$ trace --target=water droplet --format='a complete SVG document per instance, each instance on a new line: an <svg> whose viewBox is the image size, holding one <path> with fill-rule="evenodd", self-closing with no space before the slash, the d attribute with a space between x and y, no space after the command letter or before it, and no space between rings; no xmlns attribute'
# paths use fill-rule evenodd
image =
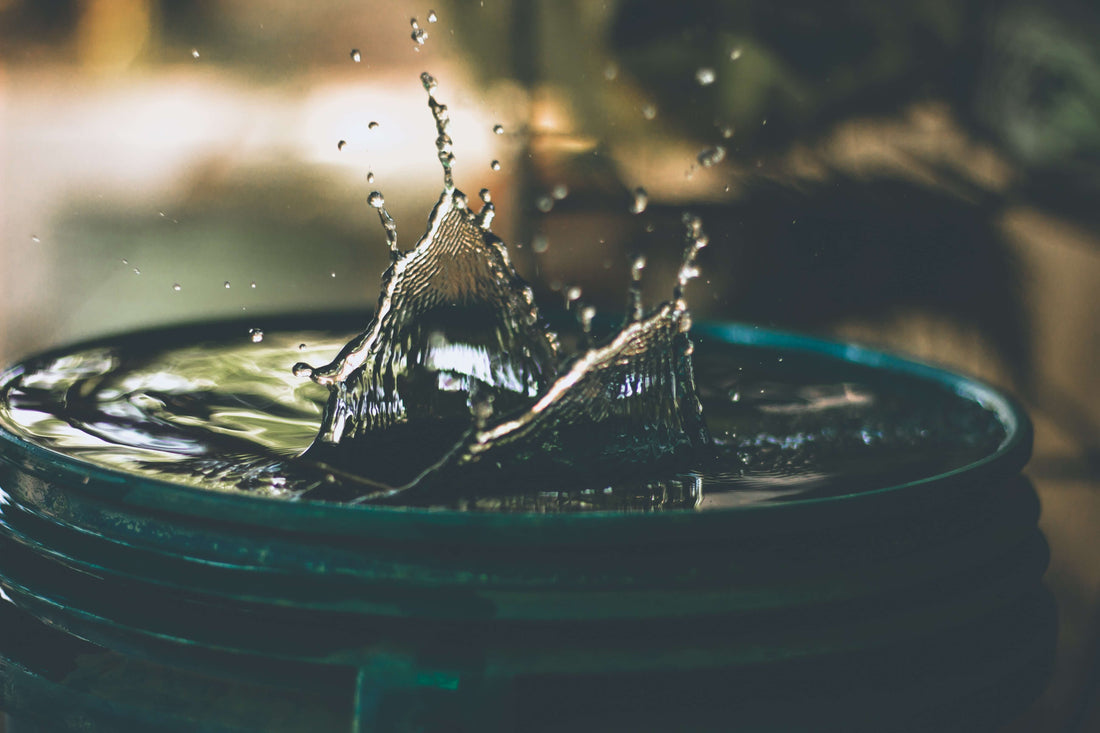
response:
<svg viewBox="0 0 1100 733"><path fill-rule="evenodd" d="M644 255L636 255L631 262L630 271L631 282L628 291L628 301L626 323L636 322L642 319L644 315L644 307L642 302L641 283L641 277L646 265L646 259Z"/></svg>
<svg viewBox="0 0 1100 733"><path fill-rule="evenodd" d="M438 82L432 75L427 72L422 72L420 76L423 88L430 94L438 87Z"/></svg>
<svg viewBox="0 0 1100 733"><path fill-rule="evenodd" d="M224 284L224 288L227 289L231 289L231 285L230 281L225 281Z"/></svg>
<svg viewBox="0 0 1100 733"><path fill-rule="evenodd" d="M493 160L490 164L490 168L495 171L499 171L501 169L501 165L499 160Z"/></svg>
<svg viewBox="0 0 1100 733"><path fill-rule="evenodd" d="M370 121L368 124L368 129L370 130L374 130L378 128L380 124L376 121Z"/></svg>
<svg viewBox="0 0 1100 733"><path fill-rule="evenodd" d="M547 251L549 244L549 240L545 235L539 234L533 238L531 246L532 251L539 254L545 253Z"/></svg>
<svg viewBox="0 0 1100 733"><path fill-rule="evenodd" d="M485 203L491 203L491 191L487 188L482 188L479 193L480 199Z"/></svg>
<svg viewBox="0 0 1100 733"><path fill-rule="evenodd" d="M727 125L722 127L720 131L723 138L728 139L732 138L735 132L735 127L731 125Z"/></svg>
<svg viewBox="0 0 1100 733"><path fill-rule="evenodd" d="M497 124L493 126L492 130L494 134L501 135L504 133L504 128L502 124Z"/></svg>
<svg viewBox="0 0 1100 733"><path fill-rule="evenodd" d="M250 288L255 289L257 286L256 282L254 281L253 280L250 284Z"/></svg>
<svg viewBox="0 0 1100 733"><path fill-rule="evenodd" d="M333 271L329 273L331 278L336 278L336 273L337 272Z"/></svg>
<svg viewBox="0 0 1100 733"><path fill-rule="evenodd" d="M575 301L579 300L582 295L582 289L578 286L574 285L567 288L564 293L567 305Z"/></svg>
<svg viewBox="0 0 1100 733"><path fill-rule="evenodd" d="M312 376L314 370L308 363L300 362L294 365L292 369L293 375L297 377ZM304 344L300 345L304 347Z"/></svg>
<svg viewBox="0 0 1100 733"><path fill-rule="evenodd" d="M430 23L437 23L438 19L436 12L433 10L429 10L427 17L427 21Z"/></svg>
<svg viewBox="0 0 1100 733"><path fill-rule="evenodd" d="M410 36L413 41L419 46L424 44L428 37L428 33L421 28L416 18L415 17L410 19L410 25L412 29Z"/></svg>
<svg viewBox="0 0 1100 733"><path fill-rule="evenodd" d="M582 308L579 313L579 319L582 329L586 334L590 333L592 321L593 321L597 312L595 306L587 305Z"/></svg>
<svg viewBox="0 0 1100 733"><path fill-rule="evenodd" d="M735 61L742 57L742 50L740 47L736 47L730 50L729 57L731 61Z"/></svg>
<svg viewBox="0 0 1100 733"><path fill-rule="evenodd" d="M123 265L128 265L129 263L128 259L123 258L121 261Z"/></svg>
<svg viewBox="0 0 1100 733"><path fill-rule="evenodd" d="M630 212L634 214L641 214L646 210L648 203L648 195L645 189L641 187L637 187L632 193L632 200L630 208Z"/></svg>
<svg viewBox="0 0 1100 733"><path fill-rule="evenodd" d="M133 273L136 275L140 275L141 273L140 269L136 267L133 268Z"/></svg>
<svg viewBox="0 0 1100 733"><path fill-rule="evenodd" d="M191 55L193 59L199 59L200 57L200 52L196 49L194 47L191 51Z"/></svg>
<svg viewBox="0 0 1100 733"><path fill-rule="evenodd" d="M345 140L339 140L337 146L338 150L343 150L346 145L347 144Z"/></svg>
<svg viewBox="0 0 1100 733"><path fill-rule="evenodd" d="M307 343L301 343L298 345L298 349L301 353L301 351L305 351L307 347Z"/></svg>
<svg viewBox="0 0 1100 733"><path fill-rule="evenodd" d="M762 122L762 126L766 126L767 124L767 118L763 118Z"/></svg>
<svg viewBox="0 0 1100 733"><path fill-rule="evenodd" d="M550 196L543 195L537 198L536 203L536 208L543 213L548 213L553 209L554 201Z"/></svg>
<svg viewBox="0 0 1100 733"><path fill-rule="evenodd" d="M36 244L41 242L39 241L41 241L39 237L40 236L34 235L31 236L31 241Z"/></svg>
<svg viewBox="0 0 1100 733"><path fill-rule="evenodd" d="M698 84L702 86L708 86L714 83L716 79L716 73L714 69L710 67L701 67L696 71L695 78Z"/></svg>
<svg viewBox="0 0 1100 733"><path fill-rule="evenodd" d="M361 55L359 49L352 49L350 53L350 58L356 63L361 63Z"/></svg>
<svg viewBox="0 0 1100 733"><path fill-rule="evenodd" d="M177 292L181 291L182 287L179 283L175 283L174 285L173 283L172 289Z"/></svg>
<svg viewBox="0 0 1100 733"><path fill-rule="evenodd" d="M730 400L733 402L739 402L741 399L741 395L739 391L733 390L730 395Z"/></svg>
<svg viewBox="0 0 1100 733"><path fill-rule="evenodd" d="M553 189L551 193L552 197L556 200L562 200L568 196L569 190L565 184L557 184Z"/></svg>
<svg viewBox="0 0 1100 733"><path fill-rule="evenodd" d="M603 71L604 78L608 81L613 81L618 78L619 68L614 62L606 64Z"/></svg>
<svg viewBox="0 0 1100 733"><path fill-rule="evenodd" d="M642 109L642 113L643 117L647 120L653 120L657 115L657 109L655 105L651 104L646 104Z"/></svg>
<svg viewBox="0 0 1100 733"><path fill-rule="evenodd" d="M368 204L372 207L378 209L382 208L385 204L383 195L377 191L372 191L368 197Z"/></svg>
<svg viewBox="0 0 1100 733"><path fill-rule="evenodd" d="M263 341L264 335L262 329L256 328L252 328L249 332L250 337L253 343L258 343Z"/></svg>
<svg viewBox="0 0 1100 733"><path fill-rule="evenodd" d="M697 159L700 165L707 169L721 162L726 157L726 149L722 146L715 146L704 150L698 154Z"/></svg>
<svg viewBox="0 0 1100 733"><path fill-rule="evenodd" d="M367 175L367 182L370 183L374 183L375 179L375 177L374 173L369 171Z"/></svg>

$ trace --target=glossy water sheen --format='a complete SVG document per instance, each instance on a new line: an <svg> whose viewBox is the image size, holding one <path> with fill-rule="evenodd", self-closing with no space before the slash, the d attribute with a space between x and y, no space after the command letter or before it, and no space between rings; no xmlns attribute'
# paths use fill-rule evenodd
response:
<svg viewBox="0 0 1100 733"><path fill-rule="evenodd" d="M714 443L713 453L688 464L657 470L643 462L610 482L593 470L590 484L575 476L562 486L550 475L541 485L517 485L506 474L483 476L476 485L457 485L445 499L406 497L390 503L422 503L483 511L544 511L706 509L793 498L836 495L887 487L961 467L992 454L1005 439L1005 427L992 411L937 384L805 352L764 349L696 339L695 366L700 395ZM33 361L13 371L0 396L0 422L5 429L55 451L113 469L217 491L242 492L288 500L350 501L369 493L370 486L357 477L299 458L317 435L328 391L312 382L294 377L289 366L303 359L325 357L347 341L348 332L286 331L266 327L263 341L253 342L246 328L222 340L178 340L172 348L153 348L148 340L133 338ZM390 460L402 461L401 450L414 454L420 447L412 440L394 447Z"/></svg>

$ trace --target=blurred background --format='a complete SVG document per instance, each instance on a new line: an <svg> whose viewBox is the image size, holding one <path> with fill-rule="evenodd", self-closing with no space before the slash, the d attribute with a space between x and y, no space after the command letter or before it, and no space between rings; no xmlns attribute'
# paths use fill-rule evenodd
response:
<svg viewBox="0 0 1100 733"><path fill-rule="evenodd" d="M914 0L906 3L733 0L707 2L495 0L425 4L328 0L0 0L0 361L7 363L45 346L143 326L373 305L389 252L366 194L383 191L404 247L412 247L441 188L432 121L418 74L430 70L453 117L457 184L471 195L488 186L499 211L494 227L547 310L573 285L603 312L622 311L630 255L647 255L646 292L651 304L668 295L680 255L680 214L687 208L701 215L712 240L688 296L697 317L743 320L887 347L985 378L1019 396L1037 423L1036 453L1028 472L1039 490L1053 560L1046 580L1060 601L1061 651L1049 690L1013 731L1100 730L1100 80L1100 8L1088 1Z"/></svg>

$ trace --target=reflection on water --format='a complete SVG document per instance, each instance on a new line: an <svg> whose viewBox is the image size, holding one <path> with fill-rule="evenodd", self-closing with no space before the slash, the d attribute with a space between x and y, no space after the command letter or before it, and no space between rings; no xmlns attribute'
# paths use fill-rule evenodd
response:
<svg viewBox="0 0 1100 733"><path fill-rule="evenodd" d="M551 475L515 481L508 470L480 475L475 485L455 485L452 492L407 499L480 511L579 511L605 509L650 510L698 507L705 510L759 502L832 495L882 488L960 467L994 452L1006 435L996 415L967 398L915 380L885 382L871 371L820 357L703 342L696 349L695 359L700 395L714 441L714 452L662 471L649 462L632 471L620 465L611 481L592 466L588 476L571 474L565 487ZM327 390L290 374L289 366L300 358L325 357L345 342L347 334L267 328L263 342L253 343L243 328L220 340L185 341L160 352L137 338L29 364L6 385L3 418L7 428L49 448L95 464L211 490L242 492L290 500L348 501L370 493L376 487L351 473L317 466L304 452L318 433ZM420 443L393 441L384 462L419 460Z"/></svg>

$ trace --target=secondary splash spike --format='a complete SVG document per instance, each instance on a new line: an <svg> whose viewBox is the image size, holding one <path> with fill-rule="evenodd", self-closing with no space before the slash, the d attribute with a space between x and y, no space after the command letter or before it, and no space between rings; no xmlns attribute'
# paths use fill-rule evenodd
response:
<svg viewBox="0 0 1100 733"><path fill-rule="evenodd" d="M575 484L580 470L588 481L605 475L623 478L623 468L643 466L647 470L710 444L695 388L691 362L690 319L682 295L696 253L706 242L697 219L686 220L689 244L673 299L646 316L637 285L645 260L633 263L630 311L621 331L602 346L590 347L591 308L581 319L586 348L570 360L561 362L555 335L543 325L531 291L512 266L505 244L490 231L494 210L489 190L480 191L481 209L475 214L453 180L454 157L448 108L435 99L436 80L426 72L420 76L437 127L436 149L444 176L444 189L430 216L427 231L411 251L398 249L396 227L380 192L371 192L367 202L379 211L393 259L384 276L376 315L365 331L346 345L329 365L317 368L301 363L293 369L331 390L319 434L303 457L364 478L364 500L410 499L430 502L478 482L478 492L506 494L519 488L511 481L546 484L546 477ZM491 480L507 475L509 483Z"/></svg>

